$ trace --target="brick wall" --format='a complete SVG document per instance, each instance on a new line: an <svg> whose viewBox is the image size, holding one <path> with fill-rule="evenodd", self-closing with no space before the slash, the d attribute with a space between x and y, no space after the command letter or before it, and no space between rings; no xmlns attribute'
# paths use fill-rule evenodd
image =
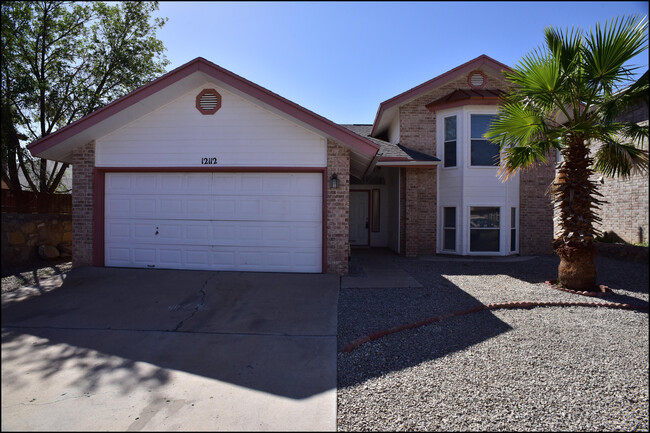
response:
<svg viewBox="0 0 650 433"><path fill-rule="evenodd" d="M400 144L412 149L432 155L436 157L436 118L435 113L429 111L426 107L427 104L448 94L457 89L471 89L467 81L467 74L427 93L400 107ZM501 78L487 74L487 79L485 87L491 89L498 88L505 89L506 85L505 81Z"/></svg>
<svg viewBox="0 0 650 433"><path fill-rule="evenodd" d="M350 175L350 150L328 139L327 162L327 180L333 173L337 174L339 181L339 187L335 189L326 186L327 194L327 223L327 273L333 273L341 275L348 275L349 241L349 197Z"/></svg>
<svg viewBox="0 0 650 433"><path fill-rule="evenodd" d="M602 221L596 227L604 232L608 232L614 238L619 238L629 243L637 243L648 242L649 218L649 179L647 173L636 173L627 179L604 177L602 183L598 183L600 193L605 197L601 198L608 202L600 206L599 216ZM635 121L644 115L647 120L648 112L648 106L643 106L627 114L627 119ZM639 124L648 125L648 120Z"/></svg>
<svg viewBox="0 0 650 433"><path fill-rule="evenodd" d="M541 255L553 253L552 242L554 238L554 231L553 220L554 212L550 196L545 193L555 177L555 167L556 159L554 150L549 157L547 164L526 170L520 173L520 205L519 228L519 249L520 255Z"/></svg>
<svg viewBox="0 0 650 433"><path fill-rule="evenodd" d="M73 181L72 188L73 192L72 203L72 249L73 253L72 262L73 267L93 265L93 173L95 158L95 146L93 141L73 151Z"/></svg>
<svg viewBox="0 0 650 433"><path fill-rule="evenodd" d="M429 254L435 254L436 250L436 201L437 197L436 182L436 168L405 168L402 179L404 187L403 191L404 199L404 215L405 225L402 237L404 241L402 250L407 257Z"/></svg>

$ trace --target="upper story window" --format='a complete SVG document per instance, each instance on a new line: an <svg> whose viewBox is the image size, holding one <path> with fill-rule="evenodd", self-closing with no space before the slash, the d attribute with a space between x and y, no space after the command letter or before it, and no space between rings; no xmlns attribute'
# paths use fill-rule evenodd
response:
<svg viewBox="0 0 650 433"><path fill-rule="evenodd" d="M456 116L452 116L444 118L444 167L456 167L457 163L457 127Z"/></svg>
<svg viewBox="0 0 650 433"><path fill-rule="evenodd" d="M490 142L484 136L488 129L490 124L497 115L485 114L472 114L470 117L470 130L471 152L471 166L498 166L499 162L500 150L498 145Z"/></svg>

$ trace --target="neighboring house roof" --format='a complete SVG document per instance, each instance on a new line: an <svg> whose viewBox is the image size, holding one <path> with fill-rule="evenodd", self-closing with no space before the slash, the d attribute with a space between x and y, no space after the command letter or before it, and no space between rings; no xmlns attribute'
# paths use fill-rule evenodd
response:
<svg viewBox="0 0 650 433"><path fill-rule="evenodd" d="M368 124L343 124L342 126L352 131L361 136L368 138L381 147L377 155L377 165L382 166L388 166L431 165L436 165L441 161L434 156L408 148L404 146L379 139L370 136L372 125Z"/></svg>
<svg viewBox="0 0 650 433"><path fill-rule="evenodd" d="M409 102L414 99L446 83L474 70L481 69L487 69L498 73L504 70L511 71L509 67L485 55L480 56L430 80L385 101L381 103L378 109L371 134L374 138L387 130L392 120L398 113L399 106Z"/></svg>
<svg viewBox="0 0 650 433"><path fill-rule="evenodd" d="M323 136L341 143L351 149L351 173L361 177L373 161L380 147L368 138L360 136L339 125L254 83L199 57L86 116L27 146L34 155L53 160L72 162L72 152L75 148L107 134L123 126L207 82L215 81L228 90L246 99L253 100L261 106Z"/></svg>

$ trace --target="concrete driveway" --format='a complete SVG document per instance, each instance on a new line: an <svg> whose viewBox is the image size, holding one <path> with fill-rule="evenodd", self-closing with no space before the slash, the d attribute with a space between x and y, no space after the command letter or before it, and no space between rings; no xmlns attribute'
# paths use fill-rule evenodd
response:
<svg viewBox="0 0 650 433"><path fill-rule="evenodd" d="M336 431L336 352L338 276L317 274L281 274L94 268L82 268L71 271L60 288L53 279L52 286L2 294L2 430L303 430Z"/></svg>

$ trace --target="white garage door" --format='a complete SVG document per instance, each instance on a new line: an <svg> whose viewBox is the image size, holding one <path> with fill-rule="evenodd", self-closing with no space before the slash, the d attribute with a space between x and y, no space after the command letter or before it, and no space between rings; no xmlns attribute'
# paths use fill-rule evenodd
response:
<svg viewBox="0 0 650 433"><path fill-rule="evenodd" d="M105 265L119 267L149 267L173 269L191 269L281 272L322 272L322 175L318 173L106 173L105 212Z"/></svg>

